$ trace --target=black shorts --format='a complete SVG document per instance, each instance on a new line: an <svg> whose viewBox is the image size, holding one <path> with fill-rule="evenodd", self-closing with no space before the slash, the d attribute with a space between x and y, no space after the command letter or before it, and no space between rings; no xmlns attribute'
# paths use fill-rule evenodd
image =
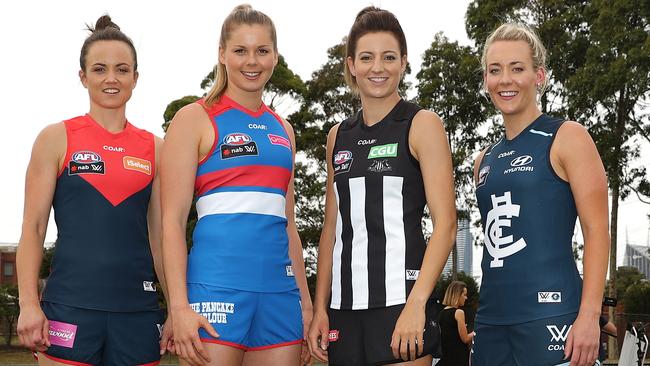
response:
<svg viewBox="0 0 650 366"><path fill-rule="evenodd" d="M395 325L405 305L401 304L384 308L357 310L341 310L329 309L329 324L330 330L328 352L329 365L343 365L347 366L360 365L383 365L405 361L394 358L390 344ZM435 321L437 313L432 299L426 305L425 316L424 348L422 353L418 358L433 354L438 347L440 340L438 327Z"/></svg>

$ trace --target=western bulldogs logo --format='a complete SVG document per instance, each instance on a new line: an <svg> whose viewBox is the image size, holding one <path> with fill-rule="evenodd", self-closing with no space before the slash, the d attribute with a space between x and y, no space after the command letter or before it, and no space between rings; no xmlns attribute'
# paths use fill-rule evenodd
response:
<svg viewBox="0 0 650 366"><path fill-rule="evenodd" d="M68 167L68 175L87 174L105 174L105 165L100 155L91 151L79 151L72 154Z"/></svg>
<svg viewBox="0 0 650 366"><path fill-rule="evenodd" d="M503 227L511 227L511 217L519 217L520 206L512 203L511 196L511 192L508 191L502 196L491 195L492 205L493 208L488 212L485 227L485 247L493 259L490 263L490 268L496 268L503 267L503 258L507 257L518 252L526 247L526 243L523 237L514 242L513 235L503 236Z"/></svg>
<svg viewBox="0 0 650 366"><path fill-rule="evenodd" d="M257 145L248 134L240 133L232 133L227 135L223 139L223 143L220 147L221 159L226 159L244 156L258 156L258 150Z"/></svg>
<svg viewBox="0 0 650 366"><path fill-rule="evenodd" d="M334 156L333 166L335 175L340 173L347 172L350 170L353 161L352 152L346 150L337 152Z"/></svg>

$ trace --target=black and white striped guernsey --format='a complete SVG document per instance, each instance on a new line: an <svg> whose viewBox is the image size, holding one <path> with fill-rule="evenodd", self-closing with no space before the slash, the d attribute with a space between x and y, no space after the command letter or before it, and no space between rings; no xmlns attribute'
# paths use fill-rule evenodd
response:
<svg viewBox="0 0 650 366"><path fill-rule="evenodd" d="M426 201L423 182L418 162L409 151L408 136L413 117L421 108L414 104L400 100L384 119L369 127L363 121L362 112L342 122L338 130L333 151L334 189L338 206L335 243L333 253L331 308L344 310L380 308L404 303L418 276L426 247L422 229L423 212Z"/></svg>

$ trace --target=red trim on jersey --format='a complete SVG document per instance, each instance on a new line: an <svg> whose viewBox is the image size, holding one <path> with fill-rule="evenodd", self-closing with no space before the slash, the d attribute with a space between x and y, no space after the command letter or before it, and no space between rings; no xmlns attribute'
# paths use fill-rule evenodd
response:
<svg viewBox="0 0 650 366"><path fill-rule="evenodd" d="M243 106L235 101L231 98L224 94L220 97L220 102L227 104L236 109L241 111L246 114L256 118L260 117L263 113L267 111L268 109L265 104L261 101L260 106L257 111L253 111Z"/></svg>
<svg viewBox="0 0 650 366"><path fill-rule="evenodd" d="M195 183L195 188L199 196L210 190L218 187L239 186L255 186L279 189L286 192L289 181L291 177L291 171L283 167L260 165L249 165L224 169L197 176Z"/></svg>
<svg viewBox="0 0 650 366"><path fill-rule="evenodd" d="M81 366L93 366L90 364L75 361L62 359L52 356L49 355L45 353L39 353L43 355L47 358L52 360L56 362L62 363L70 365Z"/></svg>
<svg viewBox="0 0 650 366"><path fill-rule="evenodd" d="M247 349L249 348L243 345L231 342L214 339L208 338L200 338L201 341L207 343L211 343L224 345L240 349L245 351L249 350Z"/></svg>
<svg viewBox="0 0 650 366"><path fill-rule="evenodd" d="M248 351L258 351L275 348L294 345L302 343L304 341L301 339L299 340L293 341L264 346L248 348Z"/></svg>

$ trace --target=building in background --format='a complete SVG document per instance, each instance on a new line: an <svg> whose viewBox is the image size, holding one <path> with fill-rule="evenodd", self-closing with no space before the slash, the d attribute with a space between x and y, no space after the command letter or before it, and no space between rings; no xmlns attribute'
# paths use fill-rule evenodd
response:
<svg viewBox="0 0 650 366"><path fill-rule="evenodd" d="M0 243L0 285L8 284L12 284L17 285L16 266L15 267L16 257L16 252L18 245L17 243Z"/></svg>
<svg viewBox="0 0 650 366"><path fill-rule="evenodd" d="M646 279L650 279L650 247L638 245L633 245L627 242L626 246L623 265L637 268L644 275Z"/></svg>
<svg viewBox="0 0 650 366"><path fill-rule="evenodd" d="M460 219L458 222L456 242L455 244L457 249L457 266L458 272L466 272L464 273L472 277L473 245L473 237L470 231L470 222L466 219ZM450 253L442 273L445 275L451 274L452 270L452 255Z"/></svg>

